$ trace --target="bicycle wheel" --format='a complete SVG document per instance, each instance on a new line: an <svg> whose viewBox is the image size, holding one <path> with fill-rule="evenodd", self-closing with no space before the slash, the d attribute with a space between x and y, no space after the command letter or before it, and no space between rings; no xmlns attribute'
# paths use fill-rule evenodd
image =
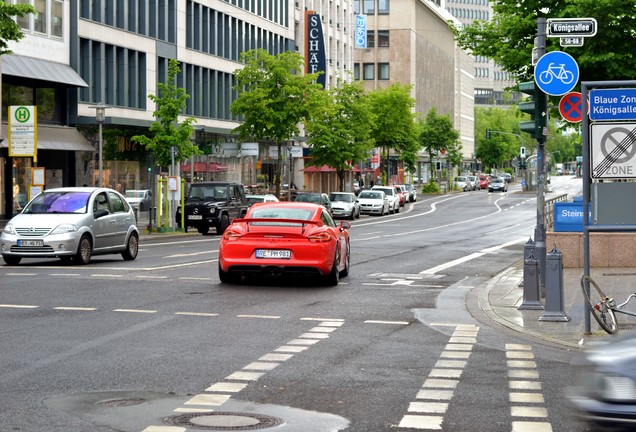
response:
<svg viewBox="0 0 636 432"><path fill-rule="evenodd" d="M618 327L615 315L612 309L613 299L607 297L594 280L589 276L583 275L581 279L581 287L585 298L589 306L591 312L598 324L609 334L616 334L618 331Z"/></svg>

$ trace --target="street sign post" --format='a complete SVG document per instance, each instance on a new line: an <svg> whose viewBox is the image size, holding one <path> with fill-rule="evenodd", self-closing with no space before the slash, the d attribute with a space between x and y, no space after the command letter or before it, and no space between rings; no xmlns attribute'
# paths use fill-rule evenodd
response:
<svg viewBox="0 0 636 432"><path fill-rule="evenodd" d="M557 18L553 19L548 19L547 37L567 37L576 36L591 37L596 35L597 29L597 21L593 18Z"/></svg>
<svg viewBox="0 0 636 432"><path fill-rule="evenodd" d="M542 56L535 66L534 73L536 84L544 93L556 96L563 95L571 91L577 84L579 77L579 68L577 63L574 58L565 52L557 51L552 51Z"/></svg>
<svg viewBox="0 0 636 432"><path fill-rule="evenodd" d="M591 120L600 121L636 120L636 88L614 88L610 89L594 89L589 91L589 116Z"/></svg>
<svg viewBox="0 0 636 432"><path fill-rule="evenodd" d="M582 113L582 96L580 92L570 92L562 97L559 104L559 111L561 115L566 121L574 123L582 121L583 116Z"/></svg>

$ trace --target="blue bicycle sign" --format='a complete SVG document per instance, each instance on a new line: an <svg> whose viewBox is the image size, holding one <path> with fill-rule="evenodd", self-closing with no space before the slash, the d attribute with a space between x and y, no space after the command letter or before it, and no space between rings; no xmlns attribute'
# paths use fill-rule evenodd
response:
<svg viewBox="0 0 636 432"><path fill-rule="evenodd" d="M540 58L535 67L535 80L537 87L545 93L553 96L563 95L571 91L575 86L579 78L579 67L573 57L566 53L558 51L553 51L546 54Z"/></svg>

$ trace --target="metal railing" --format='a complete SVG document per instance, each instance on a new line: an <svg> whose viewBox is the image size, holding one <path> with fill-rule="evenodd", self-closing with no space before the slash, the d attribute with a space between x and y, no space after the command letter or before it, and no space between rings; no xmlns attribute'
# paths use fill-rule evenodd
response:
<svg viewBox="0 0 636 432"><path fill-rule="evenodd" d="M545 213L544 211L545 219L545 225L546 231L552 231L554 228L554 203L559 202L564 202L568 200L568 194L562 194L545 199Z"/></svg>

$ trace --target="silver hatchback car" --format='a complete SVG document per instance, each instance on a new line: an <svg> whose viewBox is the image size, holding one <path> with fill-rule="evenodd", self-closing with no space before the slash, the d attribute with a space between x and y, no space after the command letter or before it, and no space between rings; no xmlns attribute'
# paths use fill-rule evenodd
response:
<svg viewBox="0 0 636 432"><path fill-rule="evenodd" d="M7 265L18 265L23 258L39 258L56 257L66 262L73 260L79 264L88 264L92 255L107 254L121 254L124 260L134 260L138 255L139 235L133 210L122 195L114 190L106 188L76 187L65 187L46 190L38 195L27 204L21 213L13 217L5 226L0 236L0 252Z"/></svg>

